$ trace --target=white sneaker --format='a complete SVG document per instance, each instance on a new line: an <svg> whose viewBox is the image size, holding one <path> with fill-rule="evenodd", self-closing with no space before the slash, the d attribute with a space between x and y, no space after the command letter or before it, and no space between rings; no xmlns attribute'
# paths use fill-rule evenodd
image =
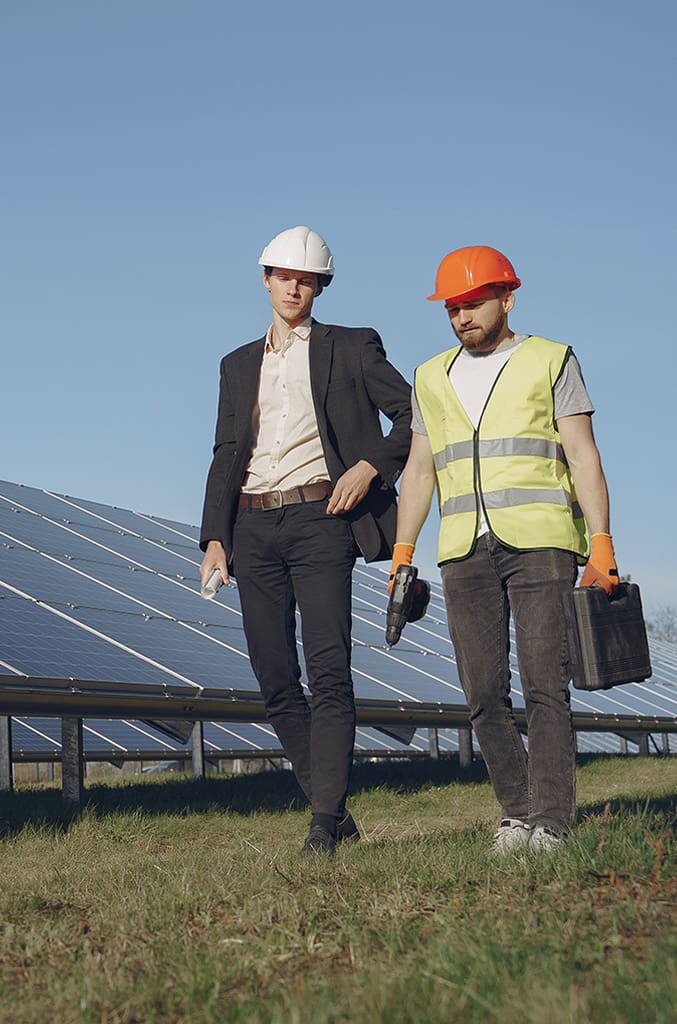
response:
<svg viewBox="0 0 677 1024"><path fill-rule="evenodd" d="M517 852L526 848L531 831L528 825L520 819L509 818L501 820L499 828L494 835L490 852L491 856L501 856Z"/></svg>
<svg viewBox="0 0 677 1024"><path fill-rule="evenodd" d="M529 850L538 853L553 853L563 848L565 844L565 840L559 836L551 829L546 826L538 825L529 830Z"/></svg>

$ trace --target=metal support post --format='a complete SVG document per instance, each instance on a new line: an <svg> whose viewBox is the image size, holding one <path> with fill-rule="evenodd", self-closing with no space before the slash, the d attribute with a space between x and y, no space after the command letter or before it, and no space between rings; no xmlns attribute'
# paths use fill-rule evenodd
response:
<svg viewBox="0 0 677 1024"><path fill-rule="evenodd" d="M458 731L459 753L459 763L461 767L468 767L472 764L473 758L472 727L469 726L465 727L459 727Z"/></svg>
<svg viewBox="0 0 677 1024"><path fill-rule="evenodd" d="M0 716L0 792L11 793L13 789L12 752L11 719L9 716Z"/></svg>
<svg viewBox="0 0 677 1024"><path fill-rule="evenodd" d="M61 719L62 745L62 796L64 803L79 804L82 800L84 789L83 750L83 724L81 718L66 716Z"/></svg>
<svg viewBox="0 0 677 1024"><path fill-rule="evenodd" d="M649 756L649 733L641 733L637 741L639 750L638 749L639 756Z"/></svg>
<svg viewBox="0 0 677 1024"><path fill-rule="evenodd" d="M194 778L205 778L205 761L204 748L203 725L203 721L195 721L192 728L192 773Z"/></svg>
<svg viewBox="0 0 677 1024"><path fill-rule="evenodd" d="M439 747L439 741L438 730L435 728L428 728L429 756L433 759L439 759L440 754Z"/></svg>

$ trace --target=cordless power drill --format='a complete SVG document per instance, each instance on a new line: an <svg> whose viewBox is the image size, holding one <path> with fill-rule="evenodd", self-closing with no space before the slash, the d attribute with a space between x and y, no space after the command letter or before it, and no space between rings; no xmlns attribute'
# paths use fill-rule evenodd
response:
<svg viewBox="0 0 677 1024"><path fill-rule="evenodd" d="M386 642L391 648L399 641L403 628L407 622L416 622L424 616L430 599L430 585L427 581L418 579L418 571L415 567L408 565L400 565L395 574L387 611Z"/></svg>

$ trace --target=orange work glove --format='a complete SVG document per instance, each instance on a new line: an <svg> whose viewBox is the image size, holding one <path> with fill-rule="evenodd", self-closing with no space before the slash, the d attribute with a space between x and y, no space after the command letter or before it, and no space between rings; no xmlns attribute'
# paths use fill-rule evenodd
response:
<svg viewBox="0 0 677 1024"><path fill-rule="evenodd" d="M394 545L391 571L387 588L388 596L391 593L396 572L400 565L404 565L411 566L415 547L413 544L397 543Z"/></svg>
<svg viewBox="0 0 677 1024"><path fill-rule="evenodd" d="M604 533L594 533L591 538L591 553L580 583L580 587L600 586L609 596L619 583L619 575L615 557L611 535Z"/></svg>

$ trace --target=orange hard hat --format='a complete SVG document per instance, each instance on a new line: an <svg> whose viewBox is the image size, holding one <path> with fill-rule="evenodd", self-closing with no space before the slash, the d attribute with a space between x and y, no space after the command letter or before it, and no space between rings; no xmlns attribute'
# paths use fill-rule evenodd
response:
<svg viewBox="0 0 677 1024"><path fill-rule="evenodd" d="M459 300L470 293L489 285L501 285L513 290L520 287L521 282L509 260L500 251L488 246L468 246L453 251L444 257L437 270L435 293L427 297L431 301L448 300Z"/></svg>

